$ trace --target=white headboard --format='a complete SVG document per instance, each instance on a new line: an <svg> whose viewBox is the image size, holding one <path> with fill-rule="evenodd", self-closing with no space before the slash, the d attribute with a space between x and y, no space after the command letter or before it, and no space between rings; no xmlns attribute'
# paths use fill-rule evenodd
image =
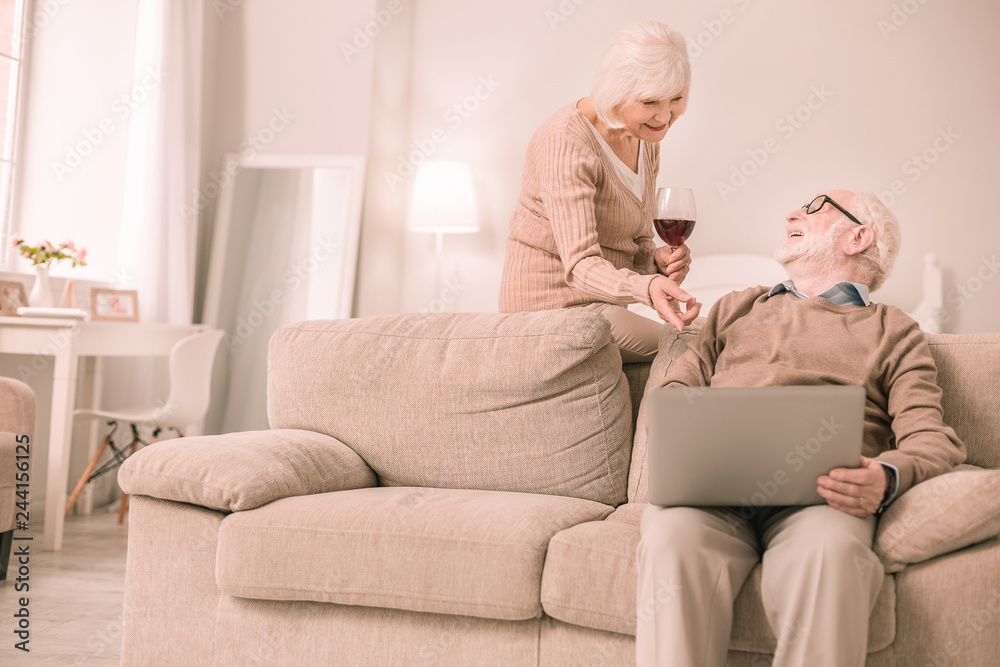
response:
<svg viewBox="0 0 1000 667"><path fill-rule="evenodd" d="M692 263L691 269L683 284L684 289L696 297L703 304L701 314L706 316L714 303L725 294L757 285L774 285L786 279L787 275L782 266L770 256L745 253L722 253L696 257ZM925 333L941 333L941 316L943 312L942 285L942 276L936 256L930 253L925 256L922 298L918 306L907 314L919 323ZM653 309L641 304L631 304L628 309L660 322L659 317Z"/></svg>

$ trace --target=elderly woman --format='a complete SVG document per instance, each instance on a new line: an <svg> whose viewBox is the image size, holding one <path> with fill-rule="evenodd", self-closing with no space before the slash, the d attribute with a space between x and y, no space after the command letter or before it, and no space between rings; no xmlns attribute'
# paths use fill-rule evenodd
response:
<svg viewBox="0 0 1000 667"><path fill-rule="evenodd" d="M636 301L655 308L660 317L680 330L697 316L701 304L677 286L689 272L690 254L687 247L657 249L653 241L653 219L660 140L685 110L691 72L684 37L658 22L634 24L615 35L602 58L590 96L560 109L537 130L529 145L522 176L522 188L510 224L500 295L501 312L531 311L567 307L587 307L607 317L624 362L649 361L655 356L662 324L629 311L625 306Z"/></svg>

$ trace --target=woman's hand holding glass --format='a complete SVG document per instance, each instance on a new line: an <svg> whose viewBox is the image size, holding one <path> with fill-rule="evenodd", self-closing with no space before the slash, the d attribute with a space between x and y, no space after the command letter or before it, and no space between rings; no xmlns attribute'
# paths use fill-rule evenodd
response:
<svg viewBox="0 0 1000 667"><path fill-rule="evenodd" d="M668 246L659 246L654 252L654 261L657 272L669 278L679 285L683 282L689 272L691 263L691 255L689 247L683 244L675 248Z"/></svg>

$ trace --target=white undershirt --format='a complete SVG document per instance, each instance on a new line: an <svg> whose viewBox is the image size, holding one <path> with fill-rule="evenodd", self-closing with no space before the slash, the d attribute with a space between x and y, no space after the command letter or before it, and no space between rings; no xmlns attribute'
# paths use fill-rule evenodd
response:
<svg viewBox="0 0 1000 667"><path fill-rule="evenodd" d="M639 200L643 200L643 196L645 181L645 166L643 156L644 151L643 142L639 139L638 173L633 172L631 168L623 162L613 150L598 130L588 122L588 124L598 140L618 178L628 189L632 191Z"/></svg>

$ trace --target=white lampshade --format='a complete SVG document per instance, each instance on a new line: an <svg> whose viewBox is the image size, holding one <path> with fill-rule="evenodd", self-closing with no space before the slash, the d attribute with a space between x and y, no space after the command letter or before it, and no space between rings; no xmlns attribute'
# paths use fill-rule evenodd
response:
<svg viewBox="0 0 1000 667"><path fill-rule="evenodd" d="M411 231L445 233L470 233L479 231L478 215L471 171L467 163L451 160L430 160L420 164L415 179L408 217L408 227Z"/></svg>

